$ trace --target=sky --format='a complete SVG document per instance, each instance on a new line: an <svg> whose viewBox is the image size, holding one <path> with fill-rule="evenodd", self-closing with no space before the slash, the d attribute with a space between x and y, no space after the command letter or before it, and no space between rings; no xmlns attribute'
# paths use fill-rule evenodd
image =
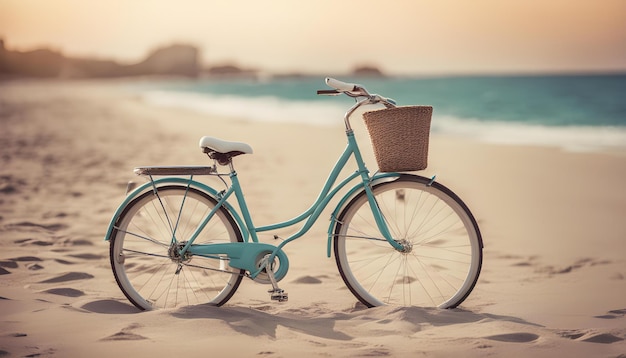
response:
<svg viewBox="0 0 626 358"><path fill-rule="evenodd" d="M626 0L359 0L105 0L0 0L0 35L8 49L23 51L44 47L55 49L69 56L111 59L126 63L138 62L154 49L175 43L193 44L201 50L201 60L209 66L232 62L244 67L276 72L334 73L348 71L359 65L375 65L390 74L538 73L553 72L626 71Z"/></svg>

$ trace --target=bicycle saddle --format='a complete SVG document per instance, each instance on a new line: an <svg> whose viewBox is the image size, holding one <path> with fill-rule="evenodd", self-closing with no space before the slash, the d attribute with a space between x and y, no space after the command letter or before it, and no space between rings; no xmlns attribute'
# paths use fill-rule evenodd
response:
<svg viewBox="0 0 626 358"><path fill-rule="evenodd" d="M219 164L226 165L232 157L242 154L252 154L253 150L251 146L246 143L227 141L208 136L203 136L200 140L199 145L203 152L208 154L210 158L218 160Z"/></svg>
<svg viewBox="0 0 626 358"><path fill-rule="evenodd" d="M209 149L210 151L214 151L219 153L240 152L243 154L250 154L254 152L250 145L240 142L235 142L227 141L212 137L208 136L204 136L200 139L199 146L204 150Z"/></svg>

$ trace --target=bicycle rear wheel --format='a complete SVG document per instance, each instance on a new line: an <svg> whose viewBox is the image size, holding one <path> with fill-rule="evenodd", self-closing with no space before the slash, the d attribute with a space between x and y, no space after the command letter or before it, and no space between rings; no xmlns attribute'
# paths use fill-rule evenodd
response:
<svg viewBox="0 0 626 358"><path fill-rule="evenodd" d="M243 270L230 268L226 257L205 257L197 255L187 255L181 258L177 250L184 245L207 215L216 205L216 200L202 191L178 185L170 185L157 188L158 196L152 190L142 194L129 203L116 222L110 243L110 261L115 278L124 295L137 307L143 310L162 308L173 308L190 305L206 303L221 305L230 299L238 287L244 274ZM194 244L203 244L229 242L243 242L242 235L230 213L222 207L200 233ZM172 237L176 237L176 242L172 245Z"/></svg>
<svg viewBox="0 0 626 358"><path fill-rule="evenodd" d="M372 189L380 209L393 237L407 248L404 253L394 249L379 232L371 211L365 189L354 197L338 216L334 234L334 252L339 271L346 285L357 298L368 307L390 304L405 306L452 308L464 301L476 284L482 264L482 241L478 226L470 211L460 198L444 186L427 178L413 175L404 175L395 180L374 185Z"/></svg>

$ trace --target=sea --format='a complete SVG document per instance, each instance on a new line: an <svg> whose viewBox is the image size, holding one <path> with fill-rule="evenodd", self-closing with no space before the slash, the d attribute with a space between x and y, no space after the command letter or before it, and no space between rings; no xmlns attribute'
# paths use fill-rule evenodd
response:
<svg viewBox="0 0 626 358"><path fill-rule="evenodd" d="M339 80L360 84L370 92L394 99L398 105L430 105L434 108L431 126L432 133L461 137L482 142L517 145L551 146L577 152L608 151L626 152L626 73L620 74L535 75L513 76L494 76L364 77L336 76ZM183 108L226 118L236 118L262 122L303 123L318 126L342 126L344 112L354 103L354 99L344 96L317 96L317 89L327 89L323 76L285 77L177 80L155 81L135 88L146 102L160 106ZM355 127L359 123L352 119L351 124Z"/></svg>

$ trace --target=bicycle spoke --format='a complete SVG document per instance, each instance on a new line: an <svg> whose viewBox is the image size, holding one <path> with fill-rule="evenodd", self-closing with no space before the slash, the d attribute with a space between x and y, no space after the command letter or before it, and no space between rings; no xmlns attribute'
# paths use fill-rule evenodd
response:
<svg viewBox="0 0 626 358"><path fill-rule="evenodd" d="M116 226L117 227L113 227L120 232L142 239L146 241L151 242L160 246L169 247L166 244L154 239L150 238L146 236L140 235L130 231L124 230Z"/></svg>
<svg viewBox="0 0 626 358"><path fill-rule="evenodd" d="M129 249L123 249L123 252L126 253L128 252L144 256L149 256L154 257L165 258L169 259L170 258L166 255L162 255L151 253L143 252L135 250ZM126 254L125 254L126 257L130 256Z"/></svg>

